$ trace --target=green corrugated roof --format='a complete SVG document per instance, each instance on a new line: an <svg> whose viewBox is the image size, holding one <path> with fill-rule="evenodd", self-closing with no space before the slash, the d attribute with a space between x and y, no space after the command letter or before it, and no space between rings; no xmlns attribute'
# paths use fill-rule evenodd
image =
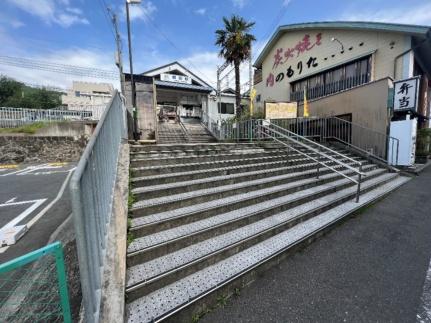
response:
<svg viewBox="0 0 431 323"><path fill-rule="evenodd" d="M416 36L421 36L423 37L430 33L430 26L409 25L401 24L384 23L376 22L365 22L343 21L339 21L337 22L315 22L295 24L285 25L279 26L258 57L254 64L255 67L260 67L263 60L272 47L285 32L292 31L310 29L337 29L370 30L385 32L407 33Z"/></svg>

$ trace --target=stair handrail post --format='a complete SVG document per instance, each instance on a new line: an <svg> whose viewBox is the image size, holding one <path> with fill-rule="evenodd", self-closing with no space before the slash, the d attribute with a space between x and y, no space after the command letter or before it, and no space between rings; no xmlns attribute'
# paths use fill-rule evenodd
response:
<svg viewBox="0 0 431 323"><path fill-rule="evenodd" d="M359 203L360 191L361 187L362 175L362 162L359 166L358 182L357 186L356 199L356 203Z"/></svg>
<svg viewBox="0 0 431 323"><path fill-rule="evenodd" d="M319 179L320 171L320 165L321 153L321 149L322 148L318 147L319 155L318 153L317 160L317 174L316 178Z"/></svg>

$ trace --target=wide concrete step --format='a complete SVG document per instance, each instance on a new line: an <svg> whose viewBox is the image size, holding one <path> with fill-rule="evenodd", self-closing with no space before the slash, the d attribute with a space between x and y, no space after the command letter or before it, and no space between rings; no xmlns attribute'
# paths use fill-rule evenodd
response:
<svg viewBox="0 0 431 323"><path fill-rule="evenodd" d="M222 191L224 186L237 193L251 191L257 189L276 185L303 178L316 177L317 173L316 163L303 159L297 160L291 161L291 166L266 169L253 171L243 172L235 174L223 175L171 183L136 187L131 189L136 201L165 197L169 199L175 199L186 193L195 191L194 197L199 195L197 191L205 192L215 192L213 188L219 188L215 191ZM343 169L343 167L335 164L335 162L329 161L325 164L337 169ZM332 171L325 167L320 167L318 172L323 175ZM350 167L355 165L344 160ZM363 165L369 164L369 162L364 160Z"/></svg>
<svg viewBox="0 0 431 323"><path fill-rule="evenodd" d="M168 164L147 164L154 159L131 159L131 166L132 170L137 171L143 176L157 175L162 174L195 171L201 169L206 169L222 167L226 167L230 165L251 164L259 162L272 161L291 159L299 157L306 159L304 155L294 152L289 153L284 149L267 152L248 152L244 154L226 154L214 156L173 157L161 159L156 159L159 161L167 159ZM358 157L352 154L346 154L346 157ZM314 157L318 156L314 153L310 153L309 156ZM172 160L177 162L172 165ZM332 153L332 157L337 156Z"/></svg>
<svg viewBox="0 0 431 323"><path fill-rule="evenodd" d="M287 154L285 150L276 150L272 151L260 149L254 150L241 151L237 152L225 152L215 155L211 154L207 155L170 156L169 154L160 157L142 158L137 157L131 159L131 168L140 167L146 167L143 169L156 168L166 166L173 166L193 163L198 164L209 162L220 161L235 159L251 158L266 157L270 156L274 154Z"/></svg>
<svg viewBox="0 0 431 323"><path fill-rule="evenodd" d="M289 228L298 223L327 210L355 197L356 187L352 186L286 210L285 197L263 202L255 206L243 208L237 211L244 216L259 214L262 219L258 221L179 250L131 267L127 270L127 285L126 289L128 300L131 301L188 275L204 267L208 266L265 239ZM365 182L361 189L362 194L395 178L396 174L384 174ZM265 218L263 214L269 214Z"/></svg>
<svg viewBox="0 0 431 323"><path fill-rule="evenodd" d="M143 200L134 203L130 213L132 217L143 216L164 211L168 211L211 201L228 197L232 195L246 194L251 195L253 191L266 190L273 190L277 191L278 186L282 190L284 189L283 185L288 185L293 181L298 183L302 180L307 181L306 185L313 185L328 180L326 174L330 174L334 177L341 176L340 174L324 171L324 175L316 179L317 175L316 170L313 166L310 170L303 170L298 165L300 172L294 172L281 180L282 184L273 183L271 180L267 181L263 181L260 179L256 180L252 183L248 182L243 182L215 187L206 188L198 190ZM290 170L286 168L280 168L279 173L273 172L272 175L276 176L288 173ZM375 168L375 165L369 165L366 167ZM353 172L349 170L348 173L350 174Z"/></svg>
<svg viewBox="0 0 431 323"><path fill-rule="evenodd" d="M139 226L147 223L156 221L155 219L175 218L179 219L184 216L192 218L207 217L222 212L231 211L243 206L251 205L263 200L277 197L285 195L288 190L296 190L309 187L338 178L339 174L333 173L321 175L318 181L315 177L316 174L314 169L306 171L311 175L307 178L299 180L293 183L288 183L269 187L259 190L251 190L241 194L237 194L216 200L208 200L188 206L184 205L181 206L181 199L177 209L171 209L169 206L163 210L163 203L148 204L147 201L136 202L130 210L130 216L137 219L132 219L132 231L134 226ZM372 169L373 165L363 167L365 169ZM297 176L294 173L292 177Z"/></svg>
<svg viewBox="0 0 431 323"><path fill-rule="evenodd" d="M140 175L145 176L160 175L164 174L177 173L208 169L232 166L241 164L243 165L264 162L286 160L287 158L287 154L283 152L279 152L281 153L258 157L248 156L241 157L243 156L237 156L237 159L232 159L220 160L216 158L206 162L192 162L184 163L173 165L142 166L145 162L132 162L132 169L139 172Z"/></svg>
<svg viewBox="0 0 431 323"><path fill-rule="evenodd" d="M213 300L220 294L230 295L234 289L242 286L253 280L256 274L274 264L296 247L310 242L320 234L350 214L387 194L407 181L404 177L398 177L373 189L361 196L360 203L356 203L352 200L346 202L283 231L211 265L207 266L168 285L154 291L127 304L127 322L149 322L158 321L169 317L173 320L178 322L191 317L194 310L198 309L202 310L205 301ZM181 314L173 317L177 312ZM189 311L183 311L187 307ZM183 309L180 313L178 309Z"/></svg>
<svg viewBox="0 0 431 323"><path fill-rule="evenodd" d="M304 163L315 162L307 157L294 155L292 157L288 157L277 160L257 160L253 163L245 163L231 164L227 163L227 165L219 164L214 165L216 168L200 169L198 166L196 170L184 170L179 167L178 172L171 173L167 172L156 175L145 175L148 169L139 167L131 169L133 178L132 181L135 186L144 186L159 185L212 177L228 175L264 170L277 169L297 165ZM326 160L322 158L321 162L331 163L331 160ZM359 161L364 161L358 157L354 157ZM309 155L312 157L315 155Z"/></svg>
<svg viewBox="0 0 431 323"><path fill-rule="evenodd" d="M142 236L135 239L128 247L128 264L132 265L153 259L169 252L172 252L197 242L234 229L259 220L263 217L271 214L254 214L254 216L248 213L243 214L238 209L267 201L274 198L285 197L285 209L293 207L353 185L351 181L347 179L339 179L337 180L307 187L308 186L298 188L297 184L294 191L295 183L290 183L291 185L284 190L283 195L273 196L271 198L261 199L255 198L253 204L243 205L236 209L199 220L184 224L173 228ZM378 169L368 172L366 181L385 173L385 170ZM131 231L134 235L140 231L137 230Z"/></svg>
<svg viewBox="0 0 431 323"><path fill-rule="evenodd" d="M177 150L199 150L206 149L223 150L228 151L237 149L260 148L260 144L250 143L219 143L201 144L186 143L179 145L171 145L167 144L163 145L131 145L130 150L132 154L136 152L147 152Z"/></svg>

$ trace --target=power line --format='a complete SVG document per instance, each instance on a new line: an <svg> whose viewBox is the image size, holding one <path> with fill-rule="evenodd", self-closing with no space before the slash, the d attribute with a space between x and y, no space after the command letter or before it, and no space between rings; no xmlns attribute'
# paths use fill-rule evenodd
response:
<svg viewBox="0 0 431 323"><path fill-rule="evenodd" d="M104 17L108 25L108 27L110 31L114 38L115 40L116 38L115 32L114 30L108 15L107 12L109 12L109 8L106 4L105 0L98 0L98 3L101 7L103 14Z"/></svg>
<svg viewBox="0 0 431 323"><path fill-rule="evenodd" d="M32 59L15 57L5 56L0 56L0 64L5 65L39 70L79 76L114 80L118 79L118 72L116 71L106 70L95 68L82 67L78 66L62 64L36 60Z"/></svg>

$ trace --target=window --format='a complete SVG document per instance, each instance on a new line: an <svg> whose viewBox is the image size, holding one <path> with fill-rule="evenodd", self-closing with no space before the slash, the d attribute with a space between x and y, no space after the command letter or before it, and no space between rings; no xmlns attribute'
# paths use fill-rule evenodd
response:
<svg viewBox="0 0 431 323"><path fill-rule="evenodd" d="M75 91L75 95L76 97L80 97L81 95L80 91Z"/></svg>
<svg viewBox="0 0 431 323"><path fill-rule="evenodd" d="M256 97L256 102L260 102L261 100L261 94L258 94Z"/></svg>
<svg viewBox="0 0 431 323"><path fill-rule="evenodd" d="M223 114L234 114L234 104L232 103L228 103L222 102L221 104L220 113Z"/></svg>
<svg viewBox="0 0 431 323"><path fill-rule="evenodd" d="M307 88L307 99L313 99L332 94L366 83L370 82L371 78L371 56L348 63L329 70L292 83L291 86L291 101L302 101L304 96L304 89Z"/></svg>

